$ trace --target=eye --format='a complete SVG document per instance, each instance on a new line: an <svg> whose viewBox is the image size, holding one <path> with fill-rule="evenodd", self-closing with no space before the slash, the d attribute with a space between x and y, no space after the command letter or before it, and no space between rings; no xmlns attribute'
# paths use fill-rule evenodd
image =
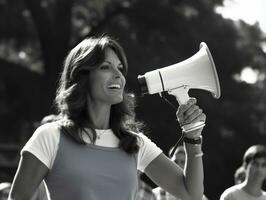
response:
<svg viewBox="0 0 266 200"><path fill-rule="evenodd" d="M107 64L103 64L105 65L101 65L100 68L100 69L105 70L109 69L111 67Z"/></svg>
<svg viewBox="0 0 266 200"><path fill-rule="evenodd" d="M120 65L117 67L119 71L123 74L125 73L125 69L123 65Z"/></svg>

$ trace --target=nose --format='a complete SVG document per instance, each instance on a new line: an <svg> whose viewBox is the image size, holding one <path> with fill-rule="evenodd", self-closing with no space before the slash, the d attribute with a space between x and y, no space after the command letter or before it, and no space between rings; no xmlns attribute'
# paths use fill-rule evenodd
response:
<svg viewBox="0 0 266 200"><path fill-rule="evenodd" d="M113 72L115 80L116 79L121 78L122 74L120 70L118 69L114 69Z"/></svg>

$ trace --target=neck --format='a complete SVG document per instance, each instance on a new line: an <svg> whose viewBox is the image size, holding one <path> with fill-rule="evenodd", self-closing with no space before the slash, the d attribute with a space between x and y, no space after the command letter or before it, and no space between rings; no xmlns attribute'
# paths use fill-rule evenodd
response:
<svg viewBox="0 0 266 200"><path fill-rule="evenodd" d="M90 123L95 127L93 128L100 129L109 129L110 127L110 114L111 106L107 105L100 104L102 105L97 104L93 103L95 104L89 104L87 108L88 116L90 116Z"/></svg>
<svg viewBox="0 0 266 200"><path fill-rule="evenodd" d="M261 196L262 194L262 189L261 191L262 183L260 181L252 180L245 180L243 189L249 194L253 196Z"/></svg>

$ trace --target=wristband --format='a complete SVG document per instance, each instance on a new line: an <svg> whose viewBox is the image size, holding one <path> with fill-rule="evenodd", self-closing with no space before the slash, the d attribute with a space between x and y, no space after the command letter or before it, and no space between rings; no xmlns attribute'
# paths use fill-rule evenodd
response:
<svg viewBox="0 0 266 200"><path fill-rule="evenodd" d="M196 158L201 157L205 154L202 152L198 153L193 156Z"/></svg>
<svg viewBox="0 0 266 200"><path fill-rule="evenodd" d="M202 136L201 136L197 138L190 138L184 137L183 141L186 143L191 144L198 145L202 144Z"/></svg>

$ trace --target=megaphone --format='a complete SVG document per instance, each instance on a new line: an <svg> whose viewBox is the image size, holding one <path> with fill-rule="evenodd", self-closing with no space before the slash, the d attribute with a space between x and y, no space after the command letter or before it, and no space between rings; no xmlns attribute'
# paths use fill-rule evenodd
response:
<svg viewBox="0 0 266 200"><path fill-rule="evenodd" d="M215 65L211 54L205 42L201 42L199 51L191 57L181 62L145 73L144 75L138 75L137 78L140 86L141 94L153 94L160 93L166 91L171 95L175 96L179 104L186 104L189 99L188 91L191 89L200 89L211 92L212 96L217 99L219 98L221 94L219 81ZM199 122L197 123L185 125L182 127L183 131L188 132L201 128L206 125L204 122Z"/></svg>

